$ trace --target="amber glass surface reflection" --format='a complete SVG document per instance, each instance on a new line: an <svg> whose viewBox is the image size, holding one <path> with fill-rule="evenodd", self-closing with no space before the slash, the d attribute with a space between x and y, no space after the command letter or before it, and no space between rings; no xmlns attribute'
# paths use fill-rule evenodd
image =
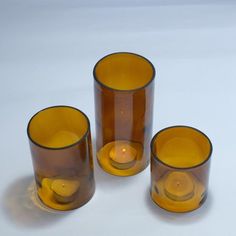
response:
<svg viewBox="0 0 236 236"><path fill-rule="evenodd" d="M126 176L133 175L141 171L148 165L150 153L149 143L151 139L152 127L153 103L154 84L155 70L152 64L145 58L139 55L131 53L115 53L104 57L94 66L95 90L96 131L97 158L100 165L108 173L120 176Z"/></svg>
<svg viewBox="0 0 236 236"><path fill-rule="evenodd" d="M191 211L201 206L206 199L207 195L208 181L210 163L210 159L212 151L212 145L208 137L200 131L194 128L186 126L174 126L162 130L156 134L152 140L151 145L151 196L154 202L166 210L176 212L184 212Z"/></svg>
<svg viewBox="0 0 236 236"><path fill-rule="evenodd" d="M81 206L87 202L93 195L95 188L93 169L93 163L91 146L90 127L88 118L80 111L75 108L67 106L57 106L43 109L32 117L28 125L28 134L30 145L38 195L42 202L49 207L58 210L70 210Z"/></svg>

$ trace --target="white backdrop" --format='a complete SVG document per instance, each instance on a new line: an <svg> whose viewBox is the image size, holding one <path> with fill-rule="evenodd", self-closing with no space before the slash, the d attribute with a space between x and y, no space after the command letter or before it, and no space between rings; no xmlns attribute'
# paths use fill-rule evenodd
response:
<svg viewBox="0 0 236 236"><path fill-rule="evenodd" d="M200 235L236 235L235 224L236 200L235 142L236 124L236 2L223 0L155 0L88 1L50 0L0 0L0 155L1 159L0 172L1 183L0 192L0 235L79 235L83 236L106 235L110 236L133 235L179 235L183 236ZM94 110L92 69L97 60L106 54L119 51L128 51L141 54L152 61L157 71L156 81L154 123L153 133L167 126L181 124L193 126L203 131L211 138L214 149L212 160L210 179L210 192L207 201L200 209L188 214L173 214L160 209L151 202L148 193L150 176L148 168L137 176L125 178L114 177L102 172L95 160L96 192L90 203L77 210L61 214L54 214L41 211L34 206L28 196L27 189L33 177L33 173L26 131L27 122L34 113L47 106L62 104L75 106L84 111L90 118L94 140Z"/></svg>

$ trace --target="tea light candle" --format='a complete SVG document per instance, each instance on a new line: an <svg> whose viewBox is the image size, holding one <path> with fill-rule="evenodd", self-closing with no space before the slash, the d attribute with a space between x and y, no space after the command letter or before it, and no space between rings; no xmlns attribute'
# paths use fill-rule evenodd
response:
<svg viewBox="0 0 236 236"><path fill-rule="evenodd" d="M193 197L194 193L194 188L195 188L193 179L192 178L189 174L185 172L175 171L173 172L171 172L166 176L164 181L163 184L164 191L167 197L173 200L178 201L185 201Z"/></svg>
<svg viewBox="0 0 236 236"><path fill-rule="evenodd" d="M67 203L73 201L75 195L78 191L80 186L80 182L77 180L56 179L55 179L51 184L51 189L53 192L55 200L62 203Z"/></svg>
<svg viewBox="0 0 236 236"><path fill-rule="evenodd" d="M135 148L132 147L129 143L130 142L122 141L117 141L119 142L114 142L114 145L110 150L109 154L111 165L119 169L127 169L133 166L135 162L137 156L137 152Z"/></svg>

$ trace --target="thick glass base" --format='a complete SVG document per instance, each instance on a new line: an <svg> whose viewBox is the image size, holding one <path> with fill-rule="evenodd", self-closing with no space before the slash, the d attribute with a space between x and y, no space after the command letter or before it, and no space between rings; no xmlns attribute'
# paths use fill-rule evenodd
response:
<svg viewBox="0 0 236 236"><path fill-rule="evenodd" d="M149 162L143 157L143 148L141 144L124 140L118 140L106 144L97 152L97 156L98 162L102 169L103 169L110 174L120 176L129 176L134 175L140 172L146 168Z"/></svg>
<svg viewBox="0 0 236 236"><path fill-rule="evenodd" d="M43 178L41 182L40 186L37 186L37 194L40 199L46 206L56 210L64 211L69 210L75 209L80 207L89 201L92 197L95 191L95 186L93 182L88 181L88 177L83 177L70 179L66 179L57 177L55 178Z"/></svg>
<svg viewBox="0 0 236 236"><path fill-rule="evenodd" d="M163 176L160 180L152 184L151 193L152 200L160 207L168 211L175 212L187 212L192 211L198 208L202 205L206 198L206 190L202 183L195 177L191 174L182 172L173 171L175 172L169 172Z"/></svg>

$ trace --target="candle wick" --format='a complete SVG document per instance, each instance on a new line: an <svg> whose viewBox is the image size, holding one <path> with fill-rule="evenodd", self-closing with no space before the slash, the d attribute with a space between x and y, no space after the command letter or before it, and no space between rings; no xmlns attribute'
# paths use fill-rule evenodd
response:
<svg viewBox="0 0 236 236"><path fill-rule="evenodd" d="M123 153L127 151L126 150L125 148L122 148L122 151Z"/></svg>

